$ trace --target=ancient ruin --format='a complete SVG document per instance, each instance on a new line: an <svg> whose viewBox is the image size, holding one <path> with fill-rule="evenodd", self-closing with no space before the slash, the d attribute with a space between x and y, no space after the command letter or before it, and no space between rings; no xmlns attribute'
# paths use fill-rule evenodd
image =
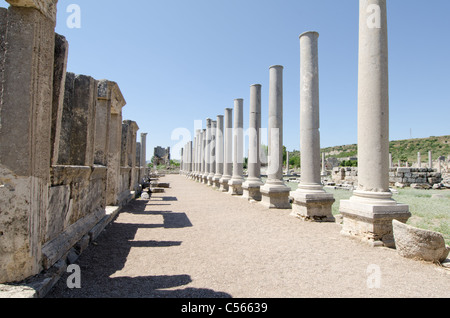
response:
<svg viewBox="0 0 450 318"><path fill-rule="evenodd" d="M55 33L56 1L10 1L9 9L0 8L1 70L0 179L0 226L1 232L0 253L0 283L17 282L55 267L60 272L66 268L66 257L80 254L101 232L114 217L122 206L138 195L140 181L146 174L146 168L136 158L145 158L145 139L141 140L141 148L136 148L137 123L132 121L122 121L122 109L126 104L117 83L107 80L97 80L89 76L66 72L69 45L63 36Z"/></svg>
<svg viewBox="0 0 450 318"><path fill-rule="evenodd" d="M100 236L128 204L130 217L158 220L151 224L128 219L119 226L128 231L124 236L131 247L160 249L192 244L184 241L187 230L175 240L133 240L132 236L162 228L169 237L174 230L194 227L184 211L164 210L164 205L183 209L185 202L196 201L192 208L198 223L203 221L203 200L215 207L223 218L214 219L214 228L205 222L202 227L216 231L204 238L200 230L193 235L202 245L188 256L189 260L209 261L210 256L234 254L233 240L242 250L243 258L257 254L258 266L238 269L233 274L251 275L253 271L267 272L272 259L285 262L304 255L278 252L279 245L287 244L292 251L311 252L318 248L322 229L328 226L339 227L334 238L349 237L376 246L396 248L400 256L439 263L444 263L450 250L441 234L405 225L412 215L408 205L394 201L392 188L438 189L450 187L450 157L433 161L433 151L428 152L429 159L426 168L419 151L416 162L399 161L396 167L389 149L389 86L386 0L360 0L359 33L358 119L358 166L339 167L321 151L319 89L319 32L310 31L300 34L300 117L299 121L301 172L290 170L289 157L297 153L287 151L285 171L283 157L284 115L283 87L284 65L269 66L268 107L268 165L263 167L263 85L250 85L248 132L244 131L244 98L233 99L234 108L225 108L223 114L207 114L205 127L196 127L189 140L183 139L180 155L180 168L170 176L183 182L182 202L172 194L171 184L162 180L161 166L178 165L177 158L171 159L171 148L154 147L153 173L147 162L147 133L139 133L138 121L123 119L123 110L127 103L117 82L67 71L69 44L65 37L55 33L57 0L7 0L11 5L8 9L0 8L0 291L24 285L29 297L43 297L67 270ZM174 280L187 285L191 278L184 275L169 277L163 272L156 277L119 277L135 288L135 284L152 285L156 281L162 281L159 295L168 296ZM269 228L280 219L290 231L297 234L307 228L315 239L311 248L296 249L296 237L283 236L283 241L269 240L278 232ZM241 212L249 212L255 221L251 224L225 221L228 203ZM327 191L326 183L353 191L350 199L336 202L335 196ZM374 27L367 21L373 5L379 8L380 26ZM311 256L318 269L327 270L328 255ZM226 271L239 257L216 265L220 271ZM217 237L226 240L216 250L207 243ZM339 203L339 222L333 214L332 206ZM245 137L248 136L248 162L244 160ZM127 263L120 246L114 256ZM267 258L261 251L266 243L272 248ZM259 228L259 216L266 217L264 231ZM182 272L182 259L170 265ZM287 181L296 181L299 187L293 192ZM274 281L294 271L280 271ZM220 295L202 289L197 295ZM226 200L222 208L217 203L222 195ZM447 198L434 194L429 201ZM358 246L358 251L367 251L363 244L352 244ZM327 253L341 244L333 242ZM348 269L339 267L338 277ZM239 234L254 231L244 239ZM112 270L108 279L116 279ZM200 266L196 270L201 273L206 270ZM118 272L126 265L118 264Z"/></svg>

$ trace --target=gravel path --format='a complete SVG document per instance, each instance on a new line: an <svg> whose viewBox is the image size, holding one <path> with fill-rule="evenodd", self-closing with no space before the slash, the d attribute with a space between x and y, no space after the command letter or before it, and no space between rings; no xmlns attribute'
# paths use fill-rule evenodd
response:
<svg viewBox="0 0 450 318"><path fill-rule="evenodd" d="M177 175L170 175L159 180L172 184L165 194L156 194L149 200L136 200L129 204L98 239L95 245L91 245L78 260L81 270L82 289L69 290L64 276L47 296L56 298L75 297L106 298L111 297L186 298L201 298L232 297L236 298L383 297L450 297L450 271L431 264L405 259L397 255L395 250L383 248L371 248L363 244L340 235L340 225L333 223L306 223L290 216L288 210L270 210L257 203L250 203L239 197L233 197ZM379 279L380 285L373 288L374 277ZM376 276L374 270L379 270L380 275Z"/></svg>

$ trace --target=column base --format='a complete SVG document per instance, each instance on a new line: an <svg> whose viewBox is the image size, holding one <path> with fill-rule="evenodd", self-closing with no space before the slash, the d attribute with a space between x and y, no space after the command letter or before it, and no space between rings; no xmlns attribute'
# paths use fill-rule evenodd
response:
<svg viewBox="0 0 450 318"><path fill-rule="evenodd" d="M262 197L261 204L271 209L292 209L289 196L291 191L291 188L287 186L281 181L273 183L266 183L260 190Z"/></svg>
<svg viewBox="0 0 450 318"><path fill-rule="evenodd" d="M243 198L244 198L250 201L261 201L262 199L262 195L260 191L260 188L264 185L262 181L258 180L254 181L250 181L248 180L242 185L243 191Z"/></svg>
<svg viewBox="0 0 450 318"><path fill-rule="evenodd" d="M218 175L216 174L213 179L212 182L213 180L213 187L217 189L221 188L220 187L220 180L222 176L220 175Z"/></svg>
<svg viewBox="0 0 450 318"><path fill-rule="evenodd" d="M206 184L208 184L208 178L207 180L208 175L202 175L201 178L201 183Z"/></svg>
<svg viewBox="0 0 450 318"><path fill-rule="evenodd" d="M219 186L219 191L224 192L228 192L229 190L229 184L228 184L231 178L231 176L224 176L219 180L220 188Z"/></svg>
<svg viewBox="0 0 450 318"><path fill-rule="evenodd" d="M343 218L343 226L341 231L341 235L357 239L368 244L373 247L377 247L382 246L392 248L396 247L393 234L392 221L395 219L405 224L411 216L408 205L403 204L399 204L395 201L391 199L363 199L357 195L347 200L341 200L340 205L340 212ZM388 194L380 194L380 196L388 197Z"/></svg>
<svg viewBox="0 0 450 318"><path fill-rule="evenodd" d="M213 174L211 175L212 174L208 175L207 180L208 180L207 183L208 186L213 186L214 184L213 180L214 176Z"/></svg>
<svg viewBox="0 0 450 318"><path fill-rule="evenodd" d="M233 178L229 181L228 186L229 184L229 189L228 194L236 196L240 196L243 194L243 190L242 186L243 182L243 179L233 179Z"/></svg>
<svg viewBox="0 0 450 318"><path fill-rule="evenodd" d="M311 193L303 192L298 190L291 193L293 200L292 207L293 211L291 215L296 217L305 221L322 222L334 222L336 221L332 213L332 205L334 204L335 200L333 195L325 192L325 191L315 193Z"/></svg>

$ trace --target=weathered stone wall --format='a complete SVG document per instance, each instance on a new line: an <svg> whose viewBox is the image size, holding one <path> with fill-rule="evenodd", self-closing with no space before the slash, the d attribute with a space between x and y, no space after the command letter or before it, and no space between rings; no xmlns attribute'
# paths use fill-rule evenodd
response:
<svg viewBox="0 0 450 318"><path fill-rule="evenodd" d="M0 220L0 283L18 282L68 260L70 253L79 252L100 233L120 207L131 199L139 187L140 169L140 147L136 148L136 134L139 128L135 122L126 121L127 130L122 135L122 109L126 103L116 83L105 80L98 81L90 76L66 73L68 44L64 37L54 33L56 0L9 0L12 5L9 9L0 8ZM124 153L124 167L120 165L121 153Z"/></svg>
<svg viewBox="0 0 450 318"><path fill-rule="evenodd" d="M425 187L432 186L436 185L441 183L442 179L441 173L436 172L436 169L424 168L399 168L395 169L390 169L390 182L391 186L400 187L408 187L412 185L424 185Z"/></svg>
<svg viewBox="0 0 450 318"><path fill-rule="evenodd" d="M51 128L51 117L53 93L53 72L55 36L54 29L56 22L34 6L13 6L1 10L0 36L2 36L1 59L0 140L0 282L19 280L35 274L41 269L40 261L45 223L44 219L48 204L48 186L50 178Z"/></svg>
<svg viewBox="0 0 450 318"><path fill-rule="evenodd" d="M423 168L390 168L389 177L390 186L394 187L409 187L412 185L418 185L425 188L431 187L442 182L443 180L442 175L435 170L437 169ZM332 169L332 181L337 184L347 184L356 186L358 181L358 168L350 167L337 167Z"/></svg>

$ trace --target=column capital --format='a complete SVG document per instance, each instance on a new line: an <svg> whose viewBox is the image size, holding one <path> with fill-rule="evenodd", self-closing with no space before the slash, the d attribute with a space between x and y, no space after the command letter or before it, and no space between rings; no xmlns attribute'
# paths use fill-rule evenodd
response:
<svg viewBox="0 0 450 318"><path fill-rule="evenodd" d="M319 33L316 31L306 31L299 35L299 38L303 38L301 37L308 35L313 35L319 37Z"/></svg>

